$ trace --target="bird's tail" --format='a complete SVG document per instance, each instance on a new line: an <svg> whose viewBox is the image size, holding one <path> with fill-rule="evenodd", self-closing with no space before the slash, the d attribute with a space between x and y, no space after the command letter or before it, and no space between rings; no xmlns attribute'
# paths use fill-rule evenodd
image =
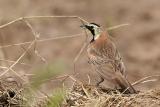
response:
<svg viewBox="0 0 160 107"><path fill-rule="evenodd" d="M127 78L123 76L120 72L115 72L115 74L113 80L116 85L118 85L118 86L122 91L124 93L128 93L132 94L136 93L136 90L134 88L127 79Z"/></svg>

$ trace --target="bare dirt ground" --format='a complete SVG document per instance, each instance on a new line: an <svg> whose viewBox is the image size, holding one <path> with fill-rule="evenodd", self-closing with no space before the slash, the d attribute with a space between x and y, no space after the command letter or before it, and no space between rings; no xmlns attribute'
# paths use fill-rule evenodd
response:
<svg viewBox="0 0 160 107"><path fill-rule="evenodd" d="M99 24L106 28L108 27L126 23L130 23L130 26L127 26L113 30L109 32L113 37L116 44L123 57L127 70L127 77L129 81L134 82L144 77L154 75L159 75L160 67L160 16L159 12L160 8L160 0L99 0L101 1L93 0L46 0L16 0L12 1L8 0L0 0L0 23L1 25L18 18L25 16L52 15L57 16L61 15L70 16L77 16L81 17L90 22L94 22ZM85 35L82 34L81 36L73 38L60 39L56 40L52 40L38 43L36 47L38 54L35 54L33 46L27 53L20 62L25 64L16 64L13 69L15 71L26 81L29 82L31 78L30 76L26 76L25 74L32 74L38 69L42 66L45 66L47 60L47 63L63 62L65 66L64 74L73 74L73 61L75 57L79 51L85 39ZM40 35L39 39L51 38L53 37L70 36L84 32L78 27L82 24L76 19L64 18L59 18L51 19L45 18L47 19L33 19L29 20L35 31L39 33ZM33 40L34 38L30 30L23 21L20 21L15 23L4 28L0 28L0 46L11 45L11 44L20 43ZM17 46L13 46L2 48L0 48L0 64L1 68L0 73L4 72L6 68L3 68L10 66L14 62L9 62L5 60L16 61L22 53L26 50L29 45L21 45ZM78 72L76 78L84 82L88 81L87 74L90 75L91 83L94 84L97 79L96 73L91 70L89 65L87 62L86 52L85 51L76 64L76 72ZM151 99L146 96L151 96L153 94L159 99L160 78L155 78L158 80L155 82L149 82L141 84L135 86L136 89L141 91L143 93L137 96L137 104L139 104L139 99L143 98L142 102L146 100L144 98ZM41 90L47 93L52 91L56 86L61 86L61 82L57 81L49 81L41 86ZM23 81L14 74L14 73L10 71L3 76L9 78L10 76L11 81ZM71 81L66 81L65 85L69 86ZM149 103L142 105L147 107L151 104ZM125 102L128 100L124 97L123 101ZM40 56L46 59L43 60ZM159 104L156 99L154 100ZM152 107L156 107L156 105ZM136 106L132 105L134 107Z"/></svg>

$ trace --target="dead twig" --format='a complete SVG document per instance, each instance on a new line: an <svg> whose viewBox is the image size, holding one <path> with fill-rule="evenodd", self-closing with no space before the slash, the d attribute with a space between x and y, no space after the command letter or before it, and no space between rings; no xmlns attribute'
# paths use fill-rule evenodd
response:
<svg viewBox="0 0 160 107"><path fill-rule="evenodd" d="M36 48L37 46L37 41L40 36L40 33L36 32L34 28L32 26L29 21L25 20L24 21L26 24L30 29L34 37L35 42L34 47L34 51L35 55L39 57L44 63L48 64L48 63L44 57L42 57Z"/></svg>
<svg viewBox="0 0 160 107"><path fill-rule="evenodd" d="M143 83L149 79L151 78L160 77L160 75L150 75L152 76L147 76L134 82L133 84L132 82L132 86L139 85L137 84Z"/></svg>
<svg viewBox="0 0 160 107"><path fill-rule="evenodd" d="M15 61L3 59L0 59L0 61L2 61L14 63ZM19 64L27 66L31 66L32 65L21 62L16 63Z"/></svg>
<svg viewBox="0 0 160 107"><path fill-rule="evenodd" d="M89 86L91 83L90 75L88 74L87 73L88 81Z"/></svg>
<svg viewBox="0 0 160 107"><path fill-rule="evenodd" d="M107 31L113 30L118 28L130 25L129 23L125 23L127 24L122 24L114 26L107 28Z"/></svg>
<svg viewBox="0 0 160 107"><path fill-rule="evenodd" d="M4 75L10 70L19 77L19 78L25 81L23 78L21 78L21 76L16 72L12 69L25 55L32 46L36 41L36 38L35 41L34 39L28 47L27 50L23 52L19 58L9 67L8 66L8 70L7 68L1 75L0 73L0 77L2 77ZM29 26L27 22L26 25L27 23L27 27L28 25L31 30L34 36L35 36L34 31L30 25Z"/></svg>
<svg viewBox="0 0 160 107"><path fill-rule="evenodd" d="M84 33L78 33L80 34L76 34L69 36L55 37L44 39L40 39L36 41L38 42L44 42L54 40L60 39L69 38L79 37ZM17 46L29 44L33 41L30 41L26 42L19 43L8 45L0 46L0 48L5 48L13 46Z"/></svg>
<svg viewBox="0 0 160 107"><path fill-rule="evenodd" d="M88 45L89 44L88 41L88 35L86 29L84 29L85 37L86 37L84 42L80 50L74 59L73 64L74 62L74 73L76 73L76 63L78 60L80 56L84 50ZM84 24L85 26L85 24L84 20L80 20L83 26ZM87 23L88 23L88 22L87 21Z"/></svg>
<svg viewBox="0 0 160 107"><path fill-rule="evenodd" d="M87 23L89 23L87 21L80 17L76 16L27 16L25 17L21 17L7 23L0 26L0 29L4 28L14 23L19 21L23 21L25 19L40 19L53 18L75 18L79 19L79 20L84 22Z"/></svg>
<svg viewBox="0 0 160 107"><path fill-rule="evenodd" d="M9 68L8 66L8 69L4 71L4 72L0 74L0 78L1 77L14 67L25 55L30 48L31 48L34 43L34 40L28 47L26 51L23 53L21 55Z"/></svg>

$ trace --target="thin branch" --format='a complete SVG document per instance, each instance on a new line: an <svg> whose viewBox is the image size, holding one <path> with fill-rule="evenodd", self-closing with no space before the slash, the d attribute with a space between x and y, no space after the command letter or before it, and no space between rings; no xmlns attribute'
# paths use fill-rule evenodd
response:
<svg viewBox="0 0 160 107"><path fill-rule="evenodd" d="M3 59L0 59L0 61L2 61L14 63L15 61ZM27 66L32 66L32 65L21 62L16 63L19 64L21 64Z"/></svg>
<svg viewBox="0 0 160 107"><path fill-rule="evenodd" d="M77 61L84 50L88 45L87 41L86 43L85 41L81 48L76 57L74 58L74 62L76 62Z"/></svg>
<svg viewBox="0 0 160 107"><path fill-rule="evenodd" d="M14 20L0 26L0 30L1 29L10 25L14 23L22 20L24 18L21 17L19 18L18 18Z"/></svg>
<svg viewBox="0 0 160 107"><path fill-rule="evenodd" d="M88 74L87 73L88 81L89 86L91 83L90 75Z"/></svg>
<svg viewBox="0 0 160 107"><path fill-rule="evenodd" d="M75 18L79 19L79 20L84 22L87 23L89 23L87 21L80 17L76 16L27 16L25 17L21 17L7 23L0 26L0 30L2 28L4 28L16 22L21 21L25 19L43 19L46 18L44 19L49 18Z"/></svg>
<svg viewBox="0 0 160 107"><path fill-rule="evenodd" d="M159 79L149 79L151 80L146 80L140 83L142 83L145 84L143 83L154 82L158 80Z"/></svg>
<svg viewBox="0 0 160 107"><path fill-rule="evenodd" d="M77 34L69 36L65 36L59 37L60 36L45 39L40 39L36 41L38 42L42 42L54 40L68 38L72 38L81 36L83 33L79 33L81 34ZM27 41L29 42L25 42L13 44L10 45L0 46L0 48L5 48L13 46L16 46L28 44L32 42L33 41ZM107 28L107 30L111 30L121 27L129 25L130 24L123 24L119 25ZM4 25L5 28L6 26L18 21L20 20L14 20L16 21L12 21L8 23L0 26L0 29L2 26L2 29ZM21 19L20 17L19 19ZM84 47L83 45L82 47ZM75 59L77 59L76 57Z"/></svg>
<svg viewBox="0 0 160 107"><path fill-rule="evenodd" d="M81 22L82 24L87 23L88 23L88 22L80 17L76 16L30 16L28 17L22 17L12 21L0 26L0 28L3 28L14 23L18 21L24 21L29 28L30 28L32 32L35 37L35 44L36 46L37 39L36 32L34 32L35 30L34 31L31 25L28 21L25 20L28 19L36 19L49 18L78 18ZM83 49L83 46L78 55L78 57L79 57ZM20 43L23 44L25 43Z"/></svg>
<svg viewBox="0 0 160 107"><path fill-rule="evenodd" d="M55 37L50 38L42 39L37 40L37 42L44 42L54 40L68 38L72 38L81 36L83 33L78 33L80 34L77 34L69 36ZM13 44L10 45L0 46L0 48L5 48L13 46L17 46L22 45L29 44L33 41L27 41L29 42L25 42Z"/></svg>
<svg viewBox="0 0 160 107"><path fill-rule="evenodd" d="M118 28L130 25L131 24L125 23L127 24L122 24L114 26L107 28L107 31L113 30Z"/></svg>
<svg viewBox="0 0 160 107"><path fill-rule="evenodd" d="M48 64L47 60L42 56L40 54L37 50L34 51L35 53L41 60L42 61L46 64Z"/></svg>
<svg viewBox="0 0 160 107"><path fill-rule="evenodd" d="M36 32L35 30L32 26L29 21L25 20L24 21L26 24L30 29L34 37L35 42L34 47L34 52L36 55L37 56L40 58L43 62L48 63L44 57L42 57L36 48L37 46L37 41L40 36L40 33Z"/></svg>
<svg viewBox="0 0 160 107"><path fill-rule="evenodd" d="M80 56L85 49L88 45L89 44L88 41L88 35L86 29L84 31L86 37L84 42L80 50L74 59L73 63L74 63L73 67L74 65L74 73L76 73L76 63L78 60ZM84 26L85 24L85 23L82 19L81 22Z"/></svg>
<svg viewBox="0 0 160 107"><path fill-rule="evenodd" d="M160 77L160 75L151 75L153 76L148 76L138 80L133 83L132 82L132 86L134 86L140 83L142 83L148 79L155 77Z"/></svg>
<svg viewBox="0 0 160 107"><path fill-rule="evenodd" d="M74 59L74 61L72 62L76 63L76 61L77 61L84 50L86 48L87 44L85 41L84 43L80 50Z"/></svg>
<svg viewBox="0 0 160 107"><path fill-rule="evenodd" d="M81 86L83 90L84 93L86 94L87 98L90 98L90 96L86 89L85 89L83 84L81 84Z"/></svg>
<svg viewBox="0 0 160 107"><path fill-rule="evenodd" d="M11 68L10 69L11 71L18 76L21 80L25 81L22 77L21 75L20 75L15 71Z"/></svg>
<svg viewBox="0 0 160 107"><path fill-rule="evenodd" d="M2 69L7 69L9 67L1 66L0 67Z"/></svg>
<svg viewBox="0 0 160 107"><path fill-rule="evenodd" d="M28 26L32 33L34 37L35 42L34 47L34 52L36 50L37 42L38 39L40 35L39 33L34 30L36 29L34 29L29 21L25 19L26 20L23 20L27 26Z"/></svg>
<svg viewBox="0 0 160 107"><path fill-rule="evenodd" d="M1 77L14 67L25 55L27 52L31 47L34 43L34 40L28 47L26 51L23 53L22 54L10 67L1 74L0 73L0 77Z"/></svg>
<svg viewBox="0 0 160 107"><path fill-rule="evenodd" d="M37 38L39 38L39 35L32 26L29 21L25 19L26 20L23 20L25 23L30 29L34 37L34 38L36 42Z"/></svg>

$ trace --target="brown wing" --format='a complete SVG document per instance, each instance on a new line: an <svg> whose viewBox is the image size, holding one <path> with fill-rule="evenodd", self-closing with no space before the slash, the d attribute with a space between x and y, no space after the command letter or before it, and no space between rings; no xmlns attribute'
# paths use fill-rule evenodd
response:
<svg viewBox="0 0 160 107"><path fill-rule="evenodd" d="M120 54L115 45L112 41L107 41L103 44L105 45L101 48L103 48L103 53L102 51L103 56L102 54L103 58L101 59L106 60L108 60L109 59L113 61L111 62L115 72L121 72L122 74L122 75L126 76L125 67Z"/></svg>
<svg viewBox="0 0 160 107"><path fill-rule="evenodd" d="M89 55L91 62L95 63L96 64L100 64L108 68L112 68L112 71L117 71L122 73L122 75L126 76L124 63L123 62L121 57L115 45L112 41L108 40L101 42L100 46L96 47L98 46L91 45L89 49L91 49L87 52L91 55ZM93 57L90 57L91 56ZM113 67L110 67L111 66ZM105 70L106 72L106 69Z"/></svg>
<svg viewBox="0 0 160 107"><path fill-rule="evenodd" d="M97 47L93 45L90 45L88 49L88 54L90 63L91 63L93 68L100 74L100 76L104 78L104 79L109 81L117 86L117 85L123 90L124 90L129 87L128 91L131 93L135 93L136 92L132 86L125 77L125 68L121 57L118 51L113 43L111 42L106 41L101 43L101 46Z"/></svg>
<svg viewBox="0 0 160 107"><path fill-rule="evenodd" d="M104 77L105 75L105 79L106 79L111 82L112 82L112 78L114 75L114 64L113 66L114 59L113 61L114 56L113 53L110 52L113 52L111 48L113 47L111 45L111 47L108 45L104 46L106 45L101 43L103 45L99 47L93 46L95 45L90 45L88 49L89 62L90 62L95 71L99 73L100 75L100 76ZM107 48L105 47L108 46Z"/></svg>

